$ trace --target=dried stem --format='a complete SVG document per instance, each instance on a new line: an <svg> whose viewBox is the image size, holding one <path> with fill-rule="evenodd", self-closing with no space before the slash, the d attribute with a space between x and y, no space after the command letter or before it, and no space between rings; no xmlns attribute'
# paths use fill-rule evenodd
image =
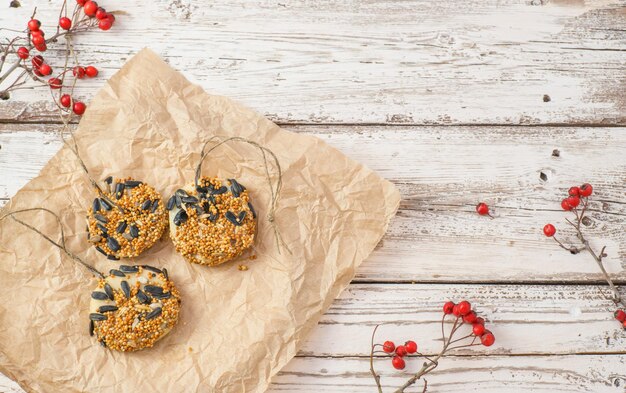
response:
<svg viewBox="0 0 626 393"><path fill-rule="evenodd" d="M375 335L377 330L380 325L376 325L376 326L373 331L371 339L370 365L370 371L373 376L377 386L378 390L379 393L383 393L381 384L380 383L380 377L376 372L374 368L374 363L373 358L375 345L374 343Z"/></svg>

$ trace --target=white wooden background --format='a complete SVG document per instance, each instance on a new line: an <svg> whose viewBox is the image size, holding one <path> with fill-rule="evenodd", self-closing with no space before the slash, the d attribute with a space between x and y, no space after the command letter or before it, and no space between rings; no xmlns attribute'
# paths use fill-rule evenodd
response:
<svg viewBox="0 0 626 393"><path fill-rule="evenodd" d="M292 131L318 136L397 184L404 196L400 210L380 246L358 271L356 279L324 317L300 353L274 380L270 392L374 392L368 361L369 337L374 324L386 322L379 335L402 341L413 337L427 354L437 352L439 310L443 300L470 298L487 317L498 339L494 347L471 349L446 359L429 378L429 392L579 392L626 392L626 335L611 318L611 305L601 297L607 291L589 255L569 256L540 234L546 221L564 226L558 202L569 185L590 181L597 188L588 229L595 247L607 244L607 266L622 285L626 279L626 1L610 0L360 0L300 0L252 1L154 0L150 2L100 1L105 8L121 11L113 31L80 37L77 47L83 59L100 67L103 78L111 75L134 53L147 45L209 92L230 96L252 107ZM61 147L53 133L58 121L46 90L18 91L0 105L0 204L5 204ZM9 0L1 0L0 27L21 28L36 4L45 23L56 21L57 0L20 0L22 8L8 8ZM402 383L407 374L395 372L382 360L378 366L387 389ZM79 93L87 99L104 83L100 78L79 83ZM472 211L479 200L494 206L495 220L479 217ZM15 383L0 377L0 392L21 392Z"/></svg>

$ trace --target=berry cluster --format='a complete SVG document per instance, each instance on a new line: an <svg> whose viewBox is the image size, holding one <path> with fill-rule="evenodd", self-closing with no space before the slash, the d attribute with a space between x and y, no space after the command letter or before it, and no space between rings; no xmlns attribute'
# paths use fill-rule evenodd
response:
<svg viewBox="0 0 626 393"><path fill-rule="evenodd" d="M394 342L390 341L385 341L382 347L384 352L391 354L395 354L392 358L392 363L393 367L399 370L404 369L406 365L404 357L408 355L417 353L418 348L417 344L413 341L406 341L404 345L395 346Z"/></svg>
<svg viewBox="0 0 626 393"><path fill-rule="evenodd" d="M444 314L447 315L451 314L461 319L462 323L470 324L472 327L472 332L473 336L480 338L481 344L488 347L495 343L495 337L492 332L485 328L485 321L482 317L478 317L475 311L472 310L471 305L468 301L462 301L457 304L449 301L444 304L443 309Z"/></svg>

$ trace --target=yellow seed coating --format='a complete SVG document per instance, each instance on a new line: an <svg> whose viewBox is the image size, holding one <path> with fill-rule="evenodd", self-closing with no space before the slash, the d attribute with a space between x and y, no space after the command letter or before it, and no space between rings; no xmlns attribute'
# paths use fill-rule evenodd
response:
<svg viewBox="0 0 626 393"><path fill-rule="evenodd" d="M235 197L230 190L224 194L213 195L215 203L211 204L207 201L199 202L200 207L209 209L208 213L200 214L193 208L187 208L182 204L188 215L188 219L178 226L172 225L170 234L178 252L182 254L189 262L212 266L221 264L240 256L253 245L257 226L256 220L249 206L249 195L247 190L240 193L239 197ZM222 181L217 178L202 177L199 181L199 186L219 189L222 185ZM241 221L241 225L235 225L224 216L229 211L238 217L241 212L245 212L245 217ZM191 196L199 196L198 190L192 185L184 189ZM217 215L217 219L212 221L208 218L210 214Z"/></svg>
<svg viewBox="0 0 626 393"><path fill-rule="evenodd" d="M114 189L109 192L105 192L106 196L126 212L122 212L114 206L110 211L101 208L98 212L94 212L93 208L89 208L88 221L89 241L95 246L100 247L106 254L121 258L137 257L144 251L153 246L162 236L168 225L167 211L159 193L149 185L143 183L133 188L126 188L120 199L116 199ZM119 251L114 251L108 246L106 237L102 235L102 231L98 224L106 227L108 236L114 237L120 247ZM143 202L158 200L158 206L153 213L150 208L142 209ZM138 237L134 238L130 235L130 225L135 225L139 231ZM123 233L117 233L118 226L123 220L128 224ZM94 213L102 215L108 219L108 223L103 223L95 219ZM124 179L115 179L114 186L117 182L121 183L133 179L128 178Z"/></svg>

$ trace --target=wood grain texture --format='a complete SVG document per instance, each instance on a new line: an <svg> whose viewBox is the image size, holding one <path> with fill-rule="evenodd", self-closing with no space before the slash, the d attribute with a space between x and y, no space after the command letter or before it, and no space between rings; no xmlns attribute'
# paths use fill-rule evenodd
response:
<svg viewBox="0 0 626 393"><path fill-rule="evenodd" d="M626 82L626 3L622 0L575 1L566 0L410 1L373 0L336 2L300 0L284 2L243 0L210 2L199 0L160 0L149 2L122 2L110 0L106 8L121 11L114 29L78 37L76 47L86 63L98 64L104 78L111 76L129 57L145 46L152 47L177 69L210 92L233 97L282 123L494 124L626 124L626 99L623 93ZM45 89L17 91L0 111L0 121L57 121L57 117ZM57 10L45 0L35 0L17 8L2 8L0 26L20 29L37 4L46 28L57 21ZM100 78L81 82L76 95L89 99L104 80ZM56 56L53 48L46 54Z"/></svg>
<svg viewBox="0 0 626 393"><path fill-rule="evenodd" d="M559 207L569 185L592 181L596 190L590 216L592 221L586 229L595 248L607 245L607 269L622 281L626 281L626 234L623 227L626 214L626 135L623 128L531 127L454 127L424 126L420 127L290 126L290 130L317 136L396 183L403 194L401 208L377 250L364 262L356 275L359 281L430 282L585 282L602 280L597 267L588 254L570 255L541 234L544 223L553 222L563 234L573 237L564 220L567 216ZM52 132L57 125L0 124L0 173L11 173L0 178L0 196L8 198L36 174L61 145ZM491 205L496 218L492 220L475 215L474 206L480 200ZM555 148L560 150L560 157L552 157ZM547 182L539 179L542 172L547 175Z"/></svg>

